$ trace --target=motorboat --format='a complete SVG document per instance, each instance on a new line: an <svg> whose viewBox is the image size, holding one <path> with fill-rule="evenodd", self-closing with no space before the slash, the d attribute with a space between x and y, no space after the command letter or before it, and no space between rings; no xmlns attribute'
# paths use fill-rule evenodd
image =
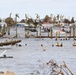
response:
<svg viewBox="0 0 76 75"><path fill-rule="evenodd" d="M76 43L74 43L73 46L76 46Z"/></svg>
<svg viewBox="0 0 76 75"><path fill-rule="evenodd" d="M13 56L8 56L5 54L3 54L7 51L5 50L1 53L0 58L13 58Z"/></svg>
<svg viewBox="0 0 76 75"><path fill-rule="evenodd" d="M10 41L1 42L0 45L1 46L3 46L14 45L17 43L21 42L21 40L12 40Z"/></svg>
<svg viewBox="0 0 76 75"><path fill-rule="evenodd" d="M62 42L60 45L57 41L56 46L62 47Z"/></svg>
<svg viewBox="0 0 76 75"><path fill-rule="evenodd" d="M9 56L3 55L5 56L1 56L0 58L13 58L13 56Z"/></svg>

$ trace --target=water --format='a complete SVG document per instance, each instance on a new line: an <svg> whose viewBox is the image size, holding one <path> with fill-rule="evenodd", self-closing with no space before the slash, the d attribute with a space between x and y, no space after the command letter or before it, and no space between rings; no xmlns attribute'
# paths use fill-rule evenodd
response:
<svg viewBox="0 0 76 75"><path fill-rule="evenodd" d="M76 73L76 69L75 71L76 67L76 47L72 46L72 45L75 41L73 39L67 40L62 40L62 42L59 38L56 42L55 39L53 38L54 39L46 38L23 38L25 37L24 28L18 28L18 38L13 38L15 39L19 39L23 40L19 43L17 44L21 44L21 47L17 46L17 45L4 47L0 47L0 55L4 50L8 50L7 51L5 54L8 56L14 56L12 57L14 58L0 59L0 71L11 71L15 73L17 75L26 75L33 72L35 70L37 70L41 72L47 72L48 69L46 65L47 62L52 59L56 60L56 61L59 65L64 63L62 62L65 61L65 62L70 69L74 74L75 75ZM55 45L57 42L62 43L63 43L63 47L56 47ZM11 32L11 36L14 36L16 31L15 32L15 28L13 29L12 27ZM6 40L11 40L7 38L0 38L0 42L4 42ZM4 37L8 36L8 35L7 33ZM41 44L43 44L43 48L42 49ZM54 45L54 47L51 46ZM45 49L45 51L42 50ZM13 39L12 37L11 39Z"/></svg>
<svg viewBox="0 0 76 75"><path fill-rule="evenodd" d="M60 41L58 38L58 42L61 43L61 42L63 43L63 47L56 47L55 45L57 41L54 40L56 39L44 38L40 38L42 39L36 38L31 38L25 39L21 38L22 40L22 42L18 43L22 45L21 47L14 45L16 46L12 46L9 48L7 48L7 52L5 54L8 56L12 56L15 58L0 59L0 71L13 71L15 74L20 75L25 75L30 73L34 71L35 70L40 70L44 71L44 67L43 69L44 66L41 65L46 64L46 62L47 62L52 59L56 60L58 64L62 64L63 62L64 61L65 61L67 65L71 70L74 74L75 75L76 73L76 69L75 71L76 67L76 47L74 47L71 45L75 42L74 41L73 39L69 40L66 40L62 41L64 40ZM0 54L6 49L5 47L4 49L0 49ZM44 52L42 47L41 49L41 44L43 44L43 46L45 50ZM52 43L55 46L53 47L52 48ZM4 40L6 39L2 39L2 37L0 40ZM25 45L26 44L28 45Z"/></svg>

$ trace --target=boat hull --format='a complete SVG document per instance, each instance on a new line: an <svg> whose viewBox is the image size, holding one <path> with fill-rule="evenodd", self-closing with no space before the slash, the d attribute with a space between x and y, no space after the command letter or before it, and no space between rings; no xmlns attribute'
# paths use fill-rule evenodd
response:
<svg viewBox="0 0 76 75"><path fill-rule="evenodd" d="M9 57L0 57L1 58L14 58L11 56L7 56Z"/></svg>

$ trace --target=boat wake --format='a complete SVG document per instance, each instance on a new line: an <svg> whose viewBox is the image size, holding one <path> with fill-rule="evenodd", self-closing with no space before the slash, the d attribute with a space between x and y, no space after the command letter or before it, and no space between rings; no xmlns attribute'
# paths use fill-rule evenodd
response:
<svg viewBox="0 0 76 75"><path fill-rule="evenodd" d="M0 50L11 49L12 46L10 45L8 46L0 46Z"/></svg>

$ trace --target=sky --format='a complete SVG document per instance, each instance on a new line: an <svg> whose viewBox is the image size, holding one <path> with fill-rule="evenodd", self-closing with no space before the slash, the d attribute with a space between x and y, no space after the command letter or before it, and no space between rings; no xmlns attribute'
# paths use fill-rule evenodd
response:
<svg viewBox="0 0 76 75"><path fill-rule="evenodd" d="M16 13L19 14L20 18L18 20L24 19L25 18L25 14L27 14L29 17L36 18L36 13L40 15L40 18L44 18L46 16L44 15L49 15L49 17L51 13L52 14L56 16L58 14L63 15L67 18L75 17L76 20L76 7L75 9L76 5L76 1L74 0L0 0L0 18L4 19L5 18L9 17L9 14L12 13L11 17L12 15L12 18L15 18L15 15Z"/></svg>

